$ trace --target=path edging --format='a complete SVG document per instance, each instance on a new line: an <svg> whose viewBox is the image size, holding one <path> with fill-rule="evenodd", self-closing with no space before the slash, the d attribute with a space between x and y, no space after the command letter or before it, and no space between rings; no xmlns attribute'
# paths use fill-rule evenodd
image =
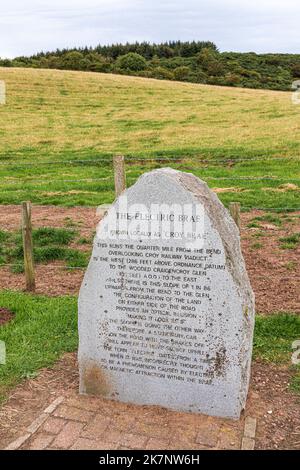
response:
<svg viewBox="0 0 300 470"><path fill-rule="evenodd" d="M249 416L248 415L245 419L244 430L241 447L241 450L254 450L255 446L256 429L257 425L257 419Z"/></svg>
<svg viewBox="0 0 300 470"><path fill-rule="evenodd" d="M21 436L7 446L4 450L18 450L25 442L29 440L32 435L39 429L46 420L51 413L63 402L64 398L65 397L61 396L56 399L39 415L37 419L32 422L26 429L26 433Z"/></svg>

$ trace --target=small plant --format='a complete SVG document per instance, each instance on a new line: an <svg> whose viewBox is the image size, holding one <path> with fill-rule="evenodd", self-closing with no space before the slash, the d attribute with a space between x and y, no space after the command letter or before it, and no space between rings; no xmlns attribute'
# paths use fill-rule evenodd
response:
<svg viewBox="0 0 300 470"><path fill-rule="evenodd" d="M73 220L71 217L66 217L64 218L65 226L67 227L71 227L69 228L75 227L79 224L78 223L74 221Z"/></svg>
<svg viewBox="0 0 300 470"><path fill-rule="evenodd" d="M280 247L283 249L295 249L298 245L300 242L300 233L296 233L285 237L281 237L279 240L281 243Z"/></svg>
<svg viewBox="0 0 300 470"><path fill-rule="evenodd" d="M279 227L282 225L282 219L278 215L270 213L269 213L262 216L255 217L253 220L254 221L259 221L266 222L270 223Z"/></svg>
<svg viewBox="0 0 300 470"><path fill-rule="evenodd" d="M44 247L38 247L34 248L34 259L36 263L44 263L50 261L58 260L62 260L65 258L66 248L57 246L48 246Z"/></svg>
<svg viewBox="0 0 300 470"><path fill-rule="evenodd" d="M84 237L81 237L83 238L79 238L77 241L77 244L81 245L90 244L91 242L92 241Z"/></svg>
<svg viewBox="0 0 300 470"><path fill-rule="evenodd" d="M289 261L289 262L285 264L285 268L290 271L291 271L295 270L297 266L297 262L293 261Z"/></svg>
<svg viewBox="0 0 300 470"><path fill-rule="evenodd" d="M262 248L263 246L263 244L259 242L254 242L251 246L251 248L252 250L256 250Z"/></svg>
<svg viewBox="0 0 300 470"><path fill-rule="evenodd" d="M33 231L33 241L35 245L41 246L45 246L50 244L67 245L75 238L77 232L73 232L62 228L42 227L44 228L39 228Z"/></svg>
<svg viewBox="0 0 300 470"><path fill-rule="evenodd" d="M69 249L65 251L65 254L64 259L67 263L67 267L70 268L84 268L87 266L88 262L88 255L85 253L81 251L72 249Z"/></svg>
<svg viewBox="0 0 300 470"><path fill-rule="evenodd" d="M9 237L10 236L9 232L8 232L1 230L0 231L0 244L1 244L6 241Z"/></svg>
<svg viewBox="0 0 300 470"><path fill-rule="evenodd" d="M15 274L19 274L24 272L24 265L23 261L19 261L12 264L11 268L11 272Z"/></svg>
<svg viewBox="0 0 300 470"><path fill-rule="evenodd" d="M261 231L257 231L251 235L255 238L259 238L264 236L265 234Z"/></svg>
<svg viewBox="0 0 300 470"><path fill-rule="evenodd" d="M248 223L247 226L249 228L260 228L260 226L254 219Z"/></svg>

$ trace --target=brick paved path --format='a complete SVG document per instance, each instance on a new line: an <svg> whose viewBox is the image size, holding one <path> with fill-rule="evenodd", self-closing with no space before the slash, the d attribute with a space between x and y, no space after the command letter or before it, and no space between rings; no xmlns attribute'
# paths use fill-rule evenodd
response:
<svg viewBox="0 0 300 470"><path fill-rule="evenodd" d="M240 449L243 441L251 447L255 441L244 437L245 418L238 421L220 419L199 415L175 412L157 407L136 406L109 401L99 398L80 396L74 392L71 396L59 398L51 405L28 427L25 435L21 436L13 443L8 446L9 449L32 449L36 450L51 449L62 449L99 450L122 449L163 450L172 449L176 450L221 449ZM247 418L245 429L251 427L251 418Z"/></svg>

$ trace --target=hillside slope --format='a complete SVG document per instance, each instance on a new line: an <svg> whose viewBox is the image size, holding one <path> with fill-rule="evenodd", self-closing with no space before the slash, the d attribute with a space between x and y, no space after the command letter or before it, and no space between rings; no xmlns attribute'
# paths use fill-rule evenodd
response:
<svg viewBox="0 0 300 470"><path fill-rule="evenodd" d="M173 150L185 152L191 149L197 153L213 153L236 154L238 150L251 154L299 154L300 107L292 104L291 93L197 85L104 74L26 69L12 69L0 68L0 79L5 80L7 89L7 105L0 107L1 130L0 155L15 152L25 156L30 150L36 154L83 150L96 150L102 152L124 152L137 153L147 151Z"/></svg>
<svg viewBox="0 0 300 470"><path fill-rule="evenodd" d="M7 91L7 104L0 106L0 156L2 181L17 183L14 178L26 177L26 182L38 176L41 181L38 186L11 185L2 189L1 202L16 202L25 197L30 197L37 202L72 203L93 203L98 190L94 185L77 185L75 190L91 193L78 196L60 197L66 190L65 185L58 183L50 197L42 183L51 176L51 184L60 178L111 177L111 167L68 165L38 165L49 161L99 158L119 153L141 158L149 156L182 157L194 159L189 164L199 170L195 162L205 159L276 158L271 161L254 166L236 165L230 175L273 174L294 178L299 175L300 132L300 106L293 105L290 93L258 90L217 87L104 74L48 70L0 68L0 80L5 80ZM218 171L202 168L199 174L227 176L222 164ZM112 182L107 182L103 194L104 202L111 199ZM130 167L129 178L135 179L142 169L138 164ZM26 167L11 166L15 162L31 163L37 166ZM277 157L294 157L293 163L277 161ZM225 186L232 186L232 182L227 181Z"/></svg>
<svg viewBox="0 0 300 470"><path fill-rule="evenodd" d="M300 78L300 54L258 54L254 52L239 53L233 52L220 52L216 44L209 41L169 41L161 44L139 43L114 44L102 46L74 48L68 49L64 48L53 51L43 51L29 57L17 57L11 60L0 58L0 66L11 67L25 67L50 69L88 71L132 75L149 78L181 81L186 82L260 89L289 91L293 81Z"/></svg>

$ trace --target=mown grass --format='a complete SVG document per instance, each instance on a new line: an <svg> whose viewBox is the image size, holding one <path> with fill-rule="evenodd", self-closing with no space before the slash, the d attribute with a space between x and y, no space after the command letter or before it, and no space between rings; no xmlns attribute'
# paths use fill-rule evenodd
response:
<svg viewBox="0 0 300 470"><path fill-rule="evenodd" d="M300 316L289 314L278 314L266 316L258 315L256 318L254 348L254 357L262 359L270 362L279 363L288 362L291 358L292 351L291 347L293 341L300 339Z"/></svg>
<svg viewBox="0 0 300 470"><path fill-rule="evenodd" d="M300 393L300 365L292 365L292 360L291 360L293 351L292 346L293 342L300 339L300 315L282 314L277 315L263 316L257 316L256 320L254 340L254 350L253 352L254 358L269 362L280 364L289 364L293 373L291 384L292 390Z"/></svg>
<svg viewBox="0 0 300 470"><path fill-rule="evenodd" d="M145 171L163 166L189 171L206 180L212 188L227 188L226 192L218 193L219 197L226 205L233 200L241 203L245 207L300 208L300 154L299 127L300 107L293 105L289 93L208 86L102 74L47 70L1 68L0 78L7 82L7 104L0 106L1 134L0 149L0 175L1 179L0 204L19 203L26 198L37 204L94 205L113 202L114 196L112 154L121 153L127 156L127 181L130 186ZM238 177L260 177L273 175L282 180L239 180ZM208 159L210 164L200 162ZM97 177L102 181L91 181ZM222 159L231 161L225 164ZM290 188L284 185L291 182ZM247 159L246 163L237 161ZM146 160L153 157L153 162Z"/></svg>
<svg viewBox="0 0 300 470"><path fill-rule="evenodd" d="M77 346L77 328L76 297L59 297L55 298L27 295L23 293L4 291L0 292L0 305L12 310L17 315L10 324L0 327L0 339L6 343L6 365L0 365L0 401L4 399L8 390L23 379L33 377L40 368L50 366L65 352L70 352L75 350Z"/></svg>
<svg viewBox="0 0 300 470"><path fill-rule="evenodd" d="M7 357L6 365L0 365L0 400L4 398L10 388L23 379L34 376L40 368L50 366L65 352L75 351L78 343L77 330L77 298L72 296L58 297L54 298L9 291L0 291L0 306L8 308L16 314L15 318L12 322L0 327L0 339L6 343ZM257 316L254 343L254 358L273 363L291 364L292 346L293 341L300 339L300 316L290 315ZM294 377L292 386L295 391L300 391L300 367L293 366Z"/></svg>
<svg viewBox="0 0 300 470"><path fill-rule="evenodd" d="M88 260L88 254L76 249L68 246L75 238L78 234L76 230L48 227L42 227L32 230L34 263L39 264L45 264L53 261L60 260L65 262L65 266L69 268L83 268L87 266ZM11 272L18 273L24 272L23 253L23 247L22 236L20 232L12 232L0 231L0 266L7 264L11 266Z"/></svg>

